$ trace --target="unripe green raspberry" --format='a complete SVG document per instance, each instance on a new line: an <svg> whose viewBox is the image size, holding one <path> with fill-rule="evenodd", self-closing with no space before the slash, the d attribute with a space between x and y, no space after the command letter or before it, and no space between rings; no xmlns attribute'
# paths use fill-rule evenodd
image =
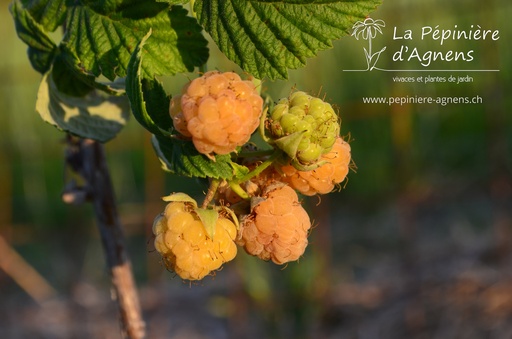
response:
<svg viewBox="0 0 512 339"><path fill-rule="evenodd" d="M318 98L313 97L301 91L290 94L290 97L281 99L270 113L270 122L268 126L271 138L274 140L276 145L301 165L311 165L316 163L322 156L330 151L335 141L339 134L340 126L338 117L331 105Z"/></svg>

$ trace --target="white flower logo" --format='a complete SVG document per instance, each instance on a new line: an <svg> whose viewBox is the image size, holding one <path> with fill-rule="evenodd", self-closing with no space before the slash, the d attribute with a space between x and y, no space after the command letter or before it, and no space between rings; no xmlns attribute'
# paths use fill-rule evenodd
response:
<svg viewBox="0 0 512 339"><path fill-rule="evenodd" d="M354 24L352 28L353 30L352 34L358 41L360 36L361 37L369 42L369 46L368 50L364 48L367 64L367 70L373 70L379 58L381 53L387 48L385 47L379 51L372 54L372 39L376 38L377 32L383 34L381 27L385 27L385 22L382 20L375 20L371 18L367 18L363 21L358 21Z"/></svg>

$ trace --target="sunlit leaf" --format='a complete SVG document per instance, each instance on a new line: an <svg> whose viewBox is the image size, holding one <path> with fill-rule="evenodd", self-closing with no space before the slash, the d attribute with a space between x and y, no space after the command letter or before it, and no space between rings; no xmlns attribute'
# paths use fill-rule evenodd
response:
<svg viewBox="0 0 512 339"><path fill-rule="evenodd" d="M144 47L151 34L151 30L144 37L136 48L130 60L128 67L128 72L126 80L126 91L129 98L133 113L138 122L144 127L154 134L162 134L162 131L169 131L173 128L171 119L169 113L169 100L160 82L155 79L142 79L142 56Z"/></svg>
<svg viewBox="0 0 512 339"><path fill-rule="evenodd" d="M116 136L126 123L129 115L129 109L126 97L106 97L96 92L92 92L88 95L82 98L69 96L59 91L56 86L50 73L46 73L42 80L38 92L36 104L36 110L44 120L61 130L66 131L84 138L90 138L101 142L105 142Z"/></svg>
<svg viewBox="0 0 512 339"><path fill-rule="evenodd" d="M153 33L147 42L145 49L145 56L141 67L143 76L147 78L152 78L156 75L171 75L179 72L192 71L195 66L199 66L206 62L208 55L207 42L201 33L202 29L194 18L187 16L187 11L180 6L172 6L170 10L167 4L147 1L131 1L121 8L111 8L106 4L86 6L79 3L70 9L67 21L67 32L63 40L67 48L79 58L82 67L97 77L102 74L110 80L125 76L130 57L137 45L151 28Z"/></svg>
<svg viewBox="0 0 512 339"><path fill-rule="evenodd" d="M41 73L45 73L50 69L53 59L57 52L57 46L48 35L44 26L40 24L34 19L29 11L23 7L22 1L16 0L11 3L10 10L14 20L17 33L19 38L28 45L28 56L33 68Z"/></svg>
<svg viewBox="0 0 512 339"><path fill-rule="evenodd" d="M355 1L351 0L329 1L300 0L276 1L254 0L197 0L194 7L200 23L204 26L223 53L246 71L258 78L282 79L287 78L289 70L305 66L307 58L315 56L318 52L332 47L332 40L350 34L350 30L355 22L364 18L380 4L382 0L365 0Z"/></svg>

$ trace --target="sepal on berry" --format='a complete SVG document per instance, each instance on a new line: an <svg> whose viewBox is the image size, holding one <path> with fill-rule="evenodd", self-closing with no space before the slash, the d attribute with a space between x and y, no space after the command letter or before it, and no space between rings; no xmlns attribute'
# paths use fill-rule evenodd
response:
<svg viewBox="0 0 512 339"><path fill-rule="evenodd" d="M215 234L216 224L219 218L219 214L218 211L212 209L204 208L195 208L194 210L200 219L206 231L207 235L210 239L214 239Z"/></svg>
<svg viewBox="0 0 512 339"><path fill-rule="evenodd" d="M231 209L225 206L221 206L217 208L219 209L218 210L221 215L225 214L228 218L229 219L235 224L237 231L240 229L240 226L238 218L235 212Z"/></svg>
<svg viewBox="0 0 512 339"><path fill-rule="evenodd" d="M278 148L284 151L291 159L295 159L297 155L298 148L306 132L304 129L304 131L300 131L287 135L275 140L274 142Z"/></svg>
<svg viewBox="0 0 512 339"><path fill-rule="evenodd" d="M180 192L177 193L174 193L168 196L162 197L162 200L168 202L181 202L188 203L192 204L196 209L198 205L195 199L184 193Z"/></svg>
<svg viewBox="0 0 512 339"><path fill-rule="evenodd" d="M291 165L296 169L300 171L311 171L316 169L326 164L327 162L324 160L320 160L314 163L309 165L305 165L301 163L296 159L292 159L290 162Z"/></svg>

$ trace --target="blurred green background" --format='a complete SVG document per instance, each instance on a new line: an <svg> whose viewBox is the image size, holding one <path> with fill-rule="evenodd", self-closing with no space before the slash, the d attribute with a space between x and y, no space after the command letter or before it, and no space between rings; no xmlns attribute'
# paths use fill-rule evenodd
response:
<svg viewBox="0 0 512 339"><path fill-rule="evenodd" d="M320 198L304 199L315 224L305 258L284 268L261 262L242 253L214 277L197 284L186 284L163 269L152 249L150 230L154 216L165 207L160 197L175 191L184 191L199 196L204 188L195 181L172 176L161 171L147 134L133 118L118 137L106 145L113 180L150 338L512 338L512 238L512 47L512 3L507 0L479 1L387 0L371 17L386 21L386 28L373 41L375 50L387 46L377 65L382 68L397 68L389 54L405 42L392 39L393 27L420 32L422 26L467 27L471 24L500 31L499 41L450 41L442 46L417 38L409 44L423 50L475 50L471 68L500 69L497 73L468 73L474 81L467 84L408 84L392 82L395 75L451 75L447 73L345 72L366 67L363 49L368 42L346 36L298 71L291 71L289 81L264 82L264 88L275 100L288 95L293 87L321 95L339 108L343 135L350 135L353 158L357 166L342 191ZM0 234L55 291L23 289L6 271L0 269L0 338L119 338L116 310L110 298L102 250L90 206L67 206L60 200L64 182L64 134L43 122L33 111L40 75L30 68L24 44L17 39L6 1L1 1L0 32L3 46L0 50L0 136ZM417 96L481 96L483 104L409 105L363 104L362 97ZM211 69L240 71L211 45ZM176 94L192 74L165 79L166 89ZM452 70L469 67L464 61L435 65Z"/></svg>

